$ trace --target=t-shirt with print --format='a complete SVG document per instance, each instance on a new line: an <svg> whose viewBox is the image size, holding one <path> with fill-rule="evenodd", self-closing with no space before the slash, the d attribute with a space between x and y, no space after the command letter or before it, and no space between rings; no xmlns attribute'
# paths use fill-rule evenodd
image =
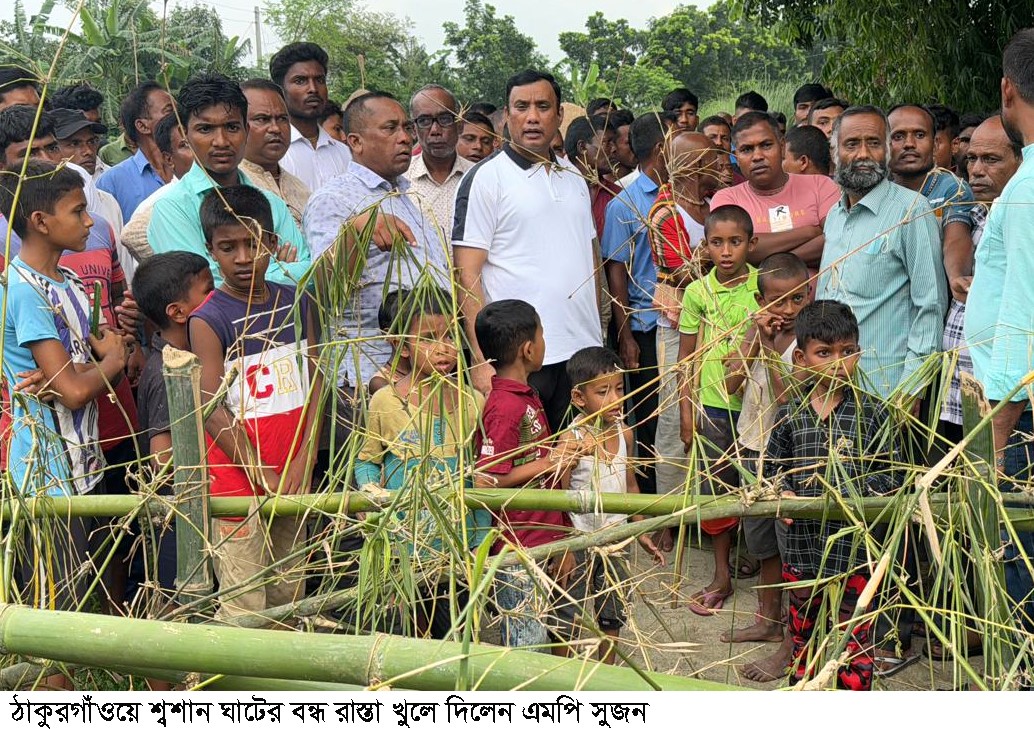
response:
<svg viewBox="0 0 1034 729"><path fill-rule="evenodd" d="M789 174L786 185L773 192L755 190L748 182L720 190L714 194L711 203L711 211L721 206L732 204L740 206L750 214L756 234L778 233L808 226L822 226L829 211L841 197L840 188L829 178L823 175L807 175Z"/></svg>
<svg viewBox="0 0 1034 729"><path fill-rule="evenodd" d="M295 288L267 282L268 296L264 302L240 300L218 289L214 290L190 317L205 321L219 338L225 353L225 373L236 367L239 374L227 391L225 405L236 421L242 424L262 464L272 467L279 475L297 450L307 447L302 420L304 407L310 393L310 382L307 358L309 345L306 334L307 296L297 296ZM253 486L246 472L221 450L210 437L206 436L212 496L246 496L262 494L261 486Z"/></svg>
<svg viewBox="0 0 1034 729"><path fill-rule="evenodd" d="M58 340L69 354L72 364L85 365L91 360L89 345L90 303L83 284L72 270L58 267L63 280L51 279L32 269L19 258L13 258L7 270L7 286L0 288L0 295L7 294L7 308L4 324L3 367L14 426L9 440L8 467L16 488L24 494L48 492L51 496L90 492L101 479L104 460L98 441L97 405L95 400L74 411L55 400L43 404L36 398L13 394L13 386L18 383L17 373L38 368L28 345L47 340Z"/></svg>
<svg viewBox="0 0 1034 729"><path fill-rule="evenodd" d="M955 222L961 222L971 229L974 227L973 210L974 197L968 184L950 171L940 168L936 168L928 174L920 191L923 196L927 198L942 229Z"/></svg>
<svg viewBox="0 0 1034 729"><path fill-rule="evenodd" d="M551 434L541 401L532 386L497 376L492 378L492 388L487 398L482 416L482 425L475 442L479 468L492 475L506 475L516 467L549 456L549 450L545 444ZM496 516L497 526L502 529L502 539L526 548L542 545L565 537L571 524L566 513L558 512L503 509ZM556 489L560 480L546 477L527 484L531 488ZM498 553L504 545L497 541L493 547L493 553Z"/></svg>
<svg viewBox="0 0 1034 729"><path fill-rule="evenodd" d="M742 406L740 395L727 393L724 382L725 378L724 358L739 346L751 322L751 315L759 309L757 301L757 270L748 265L748 276L741 284L728 288L719 283L714 269L705 277L691 283L686 289L679 326L681 334L697 334L697 351L702 350L697 363L699 374L699 397L702 405L739 412Z"/></svg>

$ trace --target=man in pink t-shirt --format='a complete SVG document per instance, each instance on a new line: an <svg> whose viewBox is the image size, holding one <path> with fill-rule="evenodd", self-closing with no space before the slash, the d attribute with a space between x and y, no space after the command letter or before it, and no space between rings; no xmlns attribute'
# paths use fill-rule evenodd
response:
<svg viewBox="0 0 1034 729"><path fill-rule="evenodd" d="M755 265L774 253L793 252L814 270L820 262L824 240L823 227L827 214L840 197L840 189L826 176L786 174L782 168L784 142L774 118L764 112L749 112L738 119L733 130L737 159L747 182L717 192L712 198L711 210L733 203L745 209L751 216L758 242L748 260Z"/></svg>

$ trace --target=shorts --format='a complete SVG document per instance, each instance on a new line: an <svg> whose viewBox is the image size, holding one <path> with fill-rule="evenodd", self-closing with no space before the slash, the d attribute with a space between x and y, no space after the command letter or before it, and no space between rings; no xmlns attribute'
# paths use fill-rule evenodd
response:
<svg viewBox="0 0 1034 729"><path fill-rule="evenodd" d="M596 551L587 555L583 550L575 553L575 565L568 578L567 593L572 600L562 599L566 604L560 612L572 614L571 624L572 628L582 616L582 605L588 610L588 599L593 599L593 616L598 627L605 631L617 631L626 624L626 610L629 594L629 576L626 553L615 553L605 556ZM571 640L575 637L572 630Z"/></svg>
<svg viewBox="0 0 1034 729"><path fill-rule="evenodd" d="M40 609L75 611L82 609L93 574L92 570L86 568L90 558L88 534L91 520L74 517L43 517L21 525L25 530L22 541L25 551L19 558L20 587L22 591L22 603Z"/></svg>
<svg viewBox="0 0 1034 729"><path fill-rule="evenodd" d="M781 556L784 552L788 527L780 520L772 517L756 518L744 517L741 521L745 544L748 551L751 555L760 560ZM757 451L746 449L741 449L741 463L746 470L756 473L759 465L760 455Z"/></svg>
<svg viewBox="0 0 1034 729"><path fill-rule="evenodd" d="M558 586L562 588L567 579L565 575L558 575L566 553L554 557L538 566L550 579L545 585L537 574L533 574L523 565L511 565L499 568L496 573L495 598L497 608L502 619L501 628L503 646L517 648L532 648L547 652L550 642L559 642L565 634L569 634L576 614L575 606L563 598Z"/></svg>
<svg viewBox="0 0 1034 729"><path fill-rule="evenodd" d="M718 496L723 495L740 486L739 474L732 461L736 442L735 420L739 413L725 409L705 406L698 417L696 431L701 456L699 464L700 474L700 495L705 496ZM733 530L739 521L737 517L728 517L700 521L701 530L712 537Z"/></svg>

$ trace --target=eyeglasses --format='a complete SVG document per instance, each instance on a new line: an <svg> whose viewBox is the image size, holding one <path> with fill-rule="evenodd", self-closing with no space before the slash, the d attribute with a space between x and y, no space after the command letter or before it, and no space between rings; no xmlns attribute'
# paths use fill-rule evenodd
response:
<svg viewBox="0 0 1034 729"><path fill-rule="evenodd" d="M422 115L417 117L413 120L416 126L421 129L427 129L437 122L439 126L444 127L453 126L456 122L456 118L454 114L448 112L444 112L437 115Z"/></svg>

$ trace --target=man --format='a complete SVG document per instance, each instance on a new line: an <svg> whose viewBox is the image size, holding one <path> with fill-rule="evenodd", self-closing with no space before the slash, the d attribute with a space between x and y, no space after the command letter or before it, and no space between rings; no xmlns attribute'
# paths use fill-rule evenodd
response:
<svg viewBox="0 0 1034 729"><path fill-rule="evenodd" d="M475 164L493 153L495 149L495 133L491 120L485 115L478 112L468 110L463 116L460 126L456 150L458 155Z"/></svg>
<svg viewBox="0 0 1034 729"><path fill-rule="evenodd" d="M449 279L449 262L438 229L423 214L408 194L409 183L405 176L412 157L413 126L401 104L386 92L369 92L351 101L345 109L345 127L353 158L349 168L312 195L304 215L304 231L315 255L333 270L354 270L361 265L359 291L349 295L333 336L352 342L340 350L337 362L338 386L349 392L363 388L376 373L389 362L392 349L379 330L377 312L387 289L412 288L425 268L436 281L446 285ZM370 241L359 241L359 236L367 226L371 209L377 212L376 222L385 235L374 235ZM405 247L392 245L396 235L408 241Z"/></svg>
<svg viewBox="0 0 1034 729"><path fill-rule="evenodd" d="M662 102L662 110L667 118L672 122L679 131L695 131L699 120L698 112L699 106L698 96L686 88L679 88L673 90L666 95Z"/></svg>
<svg viewBox="0 0 1034 729"><path fill-rule="evenodd" d="M934 167L935 136L933 115L925 108L913 105L901 105L891 109L888 115L891 133L890 178L893 182L920 193L928 200L939 222L942 236L944 268L953 294L962 294L962 279L969 276L973 252L971 215L973 196L968 185L946 169Z"/></svg>
<svg viewBox="0 0 1034 729"><path fill-rule="evenodd" d="M222 282L222 275L218 265L208 252L199 216L202 201L208 191L216 187L226 187L252 183L239 169L247 141L247 100L237 83L219 74L200 74L187 81L180 90L177 102L177 115L185 126L185 135L197 160L189 172L165 195L155 203L147 233L148 242L156 254L179 249L193 252L208 258L217 287ZM280 246L268 269L267 280L288 285L296 285L306 275L311 263L310 252L284 201L271 193L264 191L273 211L274 227Z"/></svg>
<svg viewBox="0 0 1034 729"><path fill-rule="evenodd" d="M101 110L104 100L104 96L88 84L86 82L60 88L49 97L51 108L56 109L70 109L82 111L88 120L95 123L101 123ZM98 155L100 144L95 151L94 167L90 170L95 180L110 167ZM105 141L102 136L100 143ZM102 134L107 134L106 128Z"/></svg>
<svg viewBox="0 0 1034 729"><path fill-rule="evenodd" d="M721 177L723 187L743 183L745 179L736 165L732 156L732 124L721 115L715 115L705 118L699 126L700 131L709 139L715 149L724 151L725 154L720 154L718 172Z"/></svg>
<svg viewBox="0 0 1034 729"><path fill-rule="evenodd" d="M953 143L960 130L960 119L957 112L943 104L931 104L927 107L935 121L934 158L936 166L954 171Z"/></svg>
<svg viewBox="0 0 1034 729"><path fill-rule="evenodd" d="M328 101L327 81L328 59L327 53L315 43L302 42L285 45L269 60L270 79L283 89L291 121L291 140L286 154L281 161L282 167L299 178L314 193L332 178L346 171L351 158L348 146L334 139L320 126L319 119Z"/></svg>
<svg viewBox="0 0 1034 729"><path fill-rule="evenodd" d="M980 243L980 250L968 299L964 334L970 348L975 373L992 405L1004 404L992 418L997 471L1008 477L1029 478L1025 473L1031 461L1030 437L1034 430L1026 387L1017 389L1034 367L1031 354L1034 350L1034 288L1030 287L1034 271L1034 253L1029 242L1034 222L1030 201L1034 199L1034 80L1034 29L1024 29L1015 34L1003 50L1003 78L1001 82L1001 113L1003 125L1010 138L1024 144L1022 163L991 209ZM1031 573L1020 560L1021 549L1028 559L1034 557L1034 539L1029 532L1020 532L1018 543L1007 538L1004 556L1008 596L1017 604L1020 626L1026 634L1034 630L1034 602L1030 597L1033 587ZM1023 434L1022 438L1013 437L1016 432Z"/></svg>
<svg viewBox="0 0 1034 729"><path fill-rule="evenodd" d="M612 172L611 158L614 154L614 140L615 136L613 128L604 116L587 116L574 119L568 128L564 144L567 160L574 164L589 185L592 213L597 237L602 241L607 207L620 190L607 178Z"/></svg>
<svg viewBox="0 0 1034 729"><path fill-rule="evenodd" d="M614 138L614 153L611 159L612 175L619 187L623 188L630 184L638 175L638 162L630 144L630 129L635 117L630 110L621 109L614 112L609 116L609 120L615 131Z"/></svg>
<svg viewBox="0 0 1034 729"><path fill-rule="evenodd" d="M63 157L84 168L93 176L97 169L98 164L97 151L100 145L100 135L107 134L107 127L103 124L89 120L83 111L67 108L56 108L49 113L54 125L54 133Z"/></svg>
<svg viewBox="0 0 1034 729"><path fill-rule="evenodd" d="M768 102L762 95L755 91L751 90L742 94L736 99L732 125L734 126L740 117L751 112L768 112Z"/></svg>
<svg viewBox="0 0 1034 729"><path fill-rule="evenodd" d="M453 246L454 261L459 277L461 303L473 355L472 381L482 393L490 390L493 371L477 347L473 327L478 312L486 302L512 298L522 299L534 305L542 321L546 346L544 367L529 380L542 398L551 428L560 427L567 411L572 386L565 372L567 359L582 347L602 345L595 279L594 232L588 189L571 163L556 159L549 148L562 120L560 87L551 74L526 70L507 80L505 121L512 140L503 144L502 152L481 163L465 176L457 193Z"/></svg>
<svg viewBox="0 0 1034 729"><path fill-rule="evenodd" d="M657 272L649 241L649 213L657 199L660 187L668 181L664 155L665 127L658 115L649 113L639 117L632 125L631 139L636 156L640 161L640 175L608 205L601 243L601 250L612 300L612 315L619 353L628 372L630 392L636 392L629 408L634 417L638 455L645 460L653 452L656 433L656 421L653 415L657 408L657 339L658 313L653 303ZM645 493L656 493L657 488L653 468L646 467L639 475L639 488Z"/></svg>
<svg viewBox="0 0 1034 729"><path fill-rule="evenodd" d="M960 117L960 132L952 144L954 162L958 176L968 181L968 172L966 166L966 157L972 134L975 130L987 117L983 114L973 113L966 113Z"/></svg>
<svg viewBox="0 0 1034 729"><path fill-rule="evenodd" d="M410 182L410 194L441 232L441 240L447 242L451 239L455 196L462 176L474 165L457 154L459 105L454 95L443 87L432 83L417 91L410 101L410 116L415 125L421 153L412 160L407 176Z"/></svg>
<svg viewBox="0 0 1034 729"><path fill-rule="evenodd" d="M810 83L803 85L796 90L793 97L795 125L800 126L806 125L810 111L815 102L826 98L830 98L834 95L825 86L815 83Z"/></svg>
<svg viewBox="0 0 1034 729"><path fill-rule="evenodd" d="M833 97L829 97L815 102L809 112L807 123L821 130L828 138L831 134L834 122L850 105L846 102Z"/></svg>
<svg viewBox="0 0 1034 729"><path fill-rule="evenodd" d="M747 112L738 119L733 129L739 164L747 179L745 183L716 192L712 200L712 208L730 204L738 205L748 211L752 219L757 242L749 261L755 265L774 253L793 252L814 270L822 256L823 240L822 228L828 213L839 197L839 191L835 183L823 176L788 174L783 170L784 144L775 121L769 114L762 112Z"/></svg>
<svg viewBox="0 0 1034 729"><path fill-rule="evenodd" d="M291 132L290 120L283 92L279 86L265 79L253 79L240 84L249 105L247 111L248 135L244 159L240 164L240 168L255 186L281 198L286 204L297 225L301 226L303 213L311 191L299 178L282 168L280 163L286 153Z"/></svg>
<svg viewBox="0 0 1034 729"><path fill-rule="evenodd" d="M609 119L612 115L618 111L618 107L611 99L603 97L591 99L586 106L586 116L601 116Z"/></svg>
<svg viewBox="0 0 1034 729"><path fill-rule="evenodd" d="M0 110L16 105L27 105L37 107L40 101L38 81L34 74L20 67L12 65L2 65L0 69Z"/></svg>
<svg viewBox="0 0 1034 729"><path fill-rule="evenodd" d="M173 100L170 94L155 82L149 81L137 85L124 99L120 109L121 122L127 138L138 147L131 158L119 163L103 174L96 185L115 197L121 207L123 220L129 220L140 203L167 181L168 177L163 165L162 157L153 138L153 126L163 117L173 112Z"/></svg>
<svg viewBox="0 0 1034 729"><path fill-rule="evenodd" d="M784 154L782 166L784 171L789 174L814 175L829 176L831 171L831 158L828 138L818 128L807 125L803 125L789 129L785 136Z"/></svg>

